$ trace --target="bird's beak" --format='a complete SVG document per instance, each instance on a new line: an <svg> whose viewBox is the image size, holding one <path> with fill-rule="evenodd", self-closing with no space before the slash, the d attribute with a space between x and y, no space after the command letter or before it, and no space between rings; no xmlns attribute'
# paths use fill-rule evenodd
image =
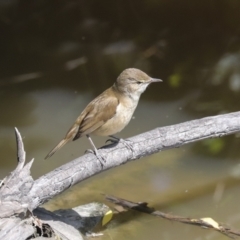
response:
<svg viewBox="0 0 240 240"><path fill-rule="evenodd" d="M163 82L163 80L154 78L151 78L150 82L152 83L153 82Z"/></svg>

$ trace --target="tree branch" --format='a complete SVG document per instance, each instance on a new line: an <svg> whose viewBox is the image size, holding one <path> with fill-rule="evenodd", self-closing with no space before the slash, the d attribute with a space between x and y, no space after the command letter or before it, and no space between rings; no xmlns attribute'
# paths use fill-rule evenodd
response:
<svg viewBox="0 0 240 240"><path fill-rule="evenodd" d="M81 181L104 170L106 170L136 159L167 149L180 147L185 144L209 138L220 137L240 131L240 112L226 114L204 118L183 123L159 128L149 131L128 139L125 142L121 141L117 144L109 145L99 150L99 152L105 159L105 165L102 167L100 163L96 158L94 154L88 153L64 165L41 177L35 181L33 186L29 193L29 198L31 201L29 204L31 210L42 204L67 189Z"/></svg>

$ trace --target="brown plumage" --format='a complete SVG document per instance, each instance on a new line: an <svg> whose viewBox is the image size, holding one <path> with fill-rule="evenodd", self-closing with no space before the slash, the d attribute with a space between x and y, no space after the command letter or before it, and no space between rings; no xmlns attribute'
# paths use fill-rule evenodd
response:
<svg viewBox="0 0 240 240"><path fill-rule="evenodd" d="M48 154L45 158L46 159L50 157L67 143L72 140L75 140L83 136L87 136L89 139L97 156L97 150L90 137L89 134L93 134L101 136L110 136L120 131L128 124L137 105L141 94L151 82L158 82L162 80L151 78L145 73L137 69L131 68L123 71L119 76L114 85L105 91L89 103L66 134L63 140L60 141Z"/></svg>

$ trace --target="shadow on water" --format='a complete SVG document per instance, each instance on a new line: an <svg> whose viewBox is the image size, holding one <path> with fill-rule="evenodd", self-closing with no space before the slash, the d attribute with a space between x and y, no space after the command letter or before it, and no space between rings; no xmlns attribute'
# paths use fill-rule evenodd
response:
<svg viewBox="0 0 240 240"><path fill-rule="evenodd" d="M129 67L141 68L151 76L165 80L161 85L151 86L144 94L129 126L119 136L125 138L161 126L173 124L202 117L239 110L240 93L240 35L239 20L240 1L231 0L205 1L143 1L136 0L126 1L48 1L41 0L33 1L0 1L0 146L1 158L0 179L9 173L16 164L15 154L16 150L13 127L17 126L23 136L28 159L35 158L32 173L35 178L80 155L89 147L88 141L84 138L68 145L51 159L47 161L42 161L46 154L63 136L78 115L92 98L111 85L122 70ZM237 134L223 138L206 140L176 149L163 152L100 174L74 187L47 205L50 209L72 207L82 203L94 201L103 201L100 193L104 192L135 201L147 201L155 207L170 212L185 216L213 217L222 222L237 226L240 222L237 199L239 192L237 188L239 173L238 159L240 139ZM155 239L195 239L199 237L211 239L226 239L218 234L200 230L194 227L171 223L140 214L126 213L121 220L118 215L105 231L104 239ZM96 145L101 147L106 139L102 138L94 138Z"/></svg>

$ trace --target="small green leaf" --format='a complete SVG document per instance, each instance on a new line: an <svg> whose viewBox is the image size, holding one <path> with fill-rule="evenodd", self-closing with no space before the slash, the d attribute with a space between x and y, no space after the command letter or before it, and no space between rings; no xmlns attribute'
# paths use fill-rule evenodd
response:
<svg viewBox="0 0 240 240"><path fill-rule="evenodd" d="M181 78L180 74L172 74L169 78L168 80L170 84L170 86L174 87L175 88L179 87L181 82Z"/></svg>
<svg viewBox="0 0 240 240"><path fill-rule="evenodd" d="M204 141L204 145L207 146L209 151L213 154L217 154L223 149L224 145L224 140L220 138L217 138L213 139L208 139Z"/></svg>

